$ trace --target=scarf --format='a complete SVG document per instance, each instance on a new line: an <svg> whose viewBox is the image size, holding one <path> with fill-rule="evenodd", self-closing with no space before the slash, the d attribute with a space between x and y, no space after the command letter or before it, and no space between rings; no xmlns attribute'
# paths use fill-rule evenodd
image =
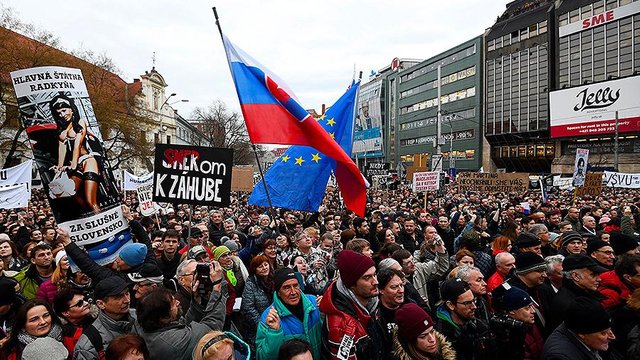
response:
<svg viewBox="0 0 640 360"><path fill-rule="evenodd" d="M225 273L228 281L231 285L235 287L237 283L237 279L233 270L233 268L229 269L222 268Z"/></svg>
<svg viewBox="0 0 640 360"><path fill-rule="evenodd" d="M28 334L25 330L22 330L18 333L17 338L20 343L25 346L36 340L39 337ZM50 337L60 342L62 341L62 330L60 326L56 324L52 324L51 330L45 337Z"/></svg>
<svg viewBox="0 0 640 360"><path fill-rule="evenodd" d="M349 289L345 286L340 278L337 279L336 286L338 291L346 296L359 307L368 315L370 315L374 313L378 306L379 299L377 296L369 299L366 305L367 306L363 306L358 299L353 291Z"/></svg>

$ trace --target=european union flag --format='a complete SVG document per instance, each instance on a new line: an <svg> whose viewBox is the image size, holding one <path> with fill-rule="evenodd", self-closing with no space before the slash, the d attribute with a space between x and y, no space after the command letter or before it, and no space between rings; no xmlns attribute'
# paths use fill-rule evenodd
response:
<svg viewBox="0 0 640 360"><path fill-rule="evenodd" d="M311 147L305 146L291 146L281 157L277 159L265 174L265 180L273 206L304 211L317 211L323 199L327 183L332 170L335 171L336 161ZM333 139L337 141L347 154L351 154L356 98L360 83L359 82L352 85L344 95L317 120L323 128ZM262 180L254 188L249 200L249 204L269 207Z"/></svg>

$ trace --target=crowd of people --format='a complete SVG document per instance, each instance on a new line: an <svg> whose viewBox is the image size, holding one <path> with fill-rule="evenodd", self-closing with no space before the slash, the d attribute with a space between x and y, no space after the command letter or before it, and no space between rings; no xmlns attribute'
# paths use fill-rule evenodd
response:
<svg viewBox="0 0 640 360"><path fill-rule="evenodd" d="M100 266L57 225L42 191L34 190L28 209L0 209L0 359L397 359L640 359L640 191L630 189L606 191L596 197L576 197L570 192L553 192L546 203L536 191L519 194L457 193L453 185L444 193L418 194L402 183L394 190L368 189L367 211L363 218L341 207L338 193L329 189L318 212L313 213L249 206L246 194L232 194L232 206L223 209L167 203L153 217L140 216L134 191L124 193L122 209L136 241L126 244L112 263Z"/></svg>

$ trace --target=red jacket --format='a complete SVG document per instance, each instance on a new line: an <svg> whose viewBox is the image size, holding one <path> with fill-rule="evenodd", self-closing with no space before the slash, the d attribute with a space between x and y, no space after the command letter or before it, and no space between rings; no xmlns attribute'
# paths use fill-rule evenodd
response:
<svg viewBox="0 0 640 360"><path fill-rule="evenodd" d="M378 316L377 309L373 316L368 315L345 295L336 290L336 282L333 282L328 288L322 299L319 307L321 312L326 315L325 323L323 331L323 351L328 351L332 359L342 358L355 359L376 359L381 358L380 354L382 339L382 333L379 329L376 320Z"/></svg>
<svg viewBox="0 0 640 360"><path fill-rule="evenodd" d="M614 270L613 270L600 274L601 280L598 291L607 298L601 302L605 309L608 309L616 307L620 305L624 305L631 294L630 289L623 283Z"/></svg>

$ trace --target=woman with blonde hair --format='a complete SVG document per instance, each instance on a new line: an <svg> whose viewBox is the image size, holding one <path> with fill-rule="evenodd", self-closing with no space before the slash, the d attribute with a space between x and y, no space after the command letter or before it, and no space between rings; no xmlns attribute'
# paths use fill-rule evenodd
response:
<svg viewBox="0 0 640 360"><path fill-rule="evenodd" d="M202 337L194 349L192 359L197 360L229 360L227 359L240 360L249 359L251 355L250 353L249 346L234 334L229 332L211 331Z"/></svg>
<svg viewBox="0 0 640 360"><path fill-rule="evenodd" d="M50 279L43 282L38 288L36 296L38 298L46 301L51 305L58 291L58 289L67 285L68 276L70 275L70 267L66 252L62 250L56 253L55 258L56 267Z"/></svg>

